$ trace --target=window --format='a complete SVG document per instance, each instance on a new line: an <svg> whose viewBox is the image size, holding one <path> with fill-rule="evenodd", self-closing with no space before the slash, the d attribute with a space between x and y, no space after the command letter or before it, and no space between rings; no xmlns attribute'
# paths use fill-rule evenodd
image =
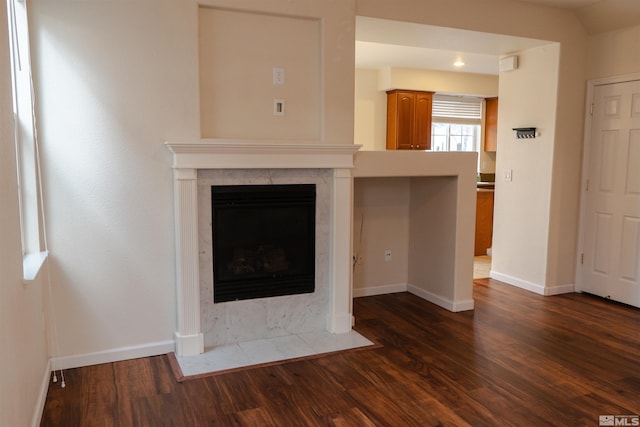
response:
<svg viewBox="0 0 640 427"><path fill-rule="evenodd" d="M432 126L432 151L472 151L479 152L480 148L482 115L482 98L435 95L433 101Z"/></svg>
<svg viewBox="0 0 640 427"><path fill-rule="evenodd" d="M28 281L35 278L46 257L41 191L39 164L39 157L34 109L34 98L30 59L29 38L26 1L7 0L8 22L12 79L12 88L16 157L17 162L19 199L23 256L24 279Z"/></svg>
<svg viewBox="0 0 640 427"><path fill-rule="evenodd" d="M470 124L449 123L435 122L432 125L432 151L478 151L480 129L480 125Z"/></svg>

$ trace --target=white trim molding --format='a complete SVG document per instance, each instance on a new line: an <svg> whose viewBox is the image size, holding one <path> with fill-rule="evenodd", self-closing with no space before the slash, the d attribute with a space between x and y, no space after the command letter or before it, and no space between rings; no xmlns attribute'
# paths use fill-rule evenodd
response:
<svg viewBox="0 0 640 427"><path fill-rule="evenodd" d="M396 284L392 284L354 289L354 297L363 297L404 292L408 292L429 302L453 312L465 311L474 309L474 300L469 300L453 301L442 297L413 285L405 283L400 283Z"/></svg>
<svg viewBox="0 0 640 427"><path fill-rule="evenodd" d="M492 270L490 273L491 278L519 288L545 296L557 295L567 293L571 293L575 291L575 285L571 284L552 286L545 286L524 280L504 274L496 272Z"/></svg>
<svg viewBox="0 0 640 427"><path fill-rule="evenodd" d="M49 360L44 371L39 393L34 410L31 425L33 427L39 427L41 424L42 417L44 410L50 382L51 380L52 365L51 360Z"/></svg>
<svg viewBox="0 0 640 427"><path fill-rule="evenodd" d="M23 281L27 283L35 281L48 257L48 251L42 251L24 255L23 260Z"/></svg>
<svg viewBox="0 0 640 427"><path fill-rule="evenodd" d="M137 358L155 356L169 353L174 351L175 347L175 343L172 339L167 341L154 342L141 345L117 348L97 352L67 356L55 357L51 359L51 370L63 370L105 363L108 363Z"/></svg>
<svg viewBox="0 0 640 427"><path fill-rule="evenodd" d="M333 144L304 141L289 141L285 142L268 140L255 141L251 140L203 139L198 141L184 142L165 142L167 148L174 154L173 161L173 168L216 169L239 169L262 168L266 169L313 168L353 168L353 155L360 149L361 145L345 144Z"/></svg>
<svg viewBox="0 0 640 427"><path fill-rule="evenodd" d="M354 298L387 294L403 292L407 292L407 283L399 283L395 284L391 284L374 286L369 287L354 288Z"/></svg>
<svg viewBox="0 0 640 427"><path fill-rule="evenodd" d="M408 292L434 304L439 306L452 312L456 312L472 310L474 309L474 303L473 299L467 300L450 300L418 287L410 284L407 287Z"/></svg>

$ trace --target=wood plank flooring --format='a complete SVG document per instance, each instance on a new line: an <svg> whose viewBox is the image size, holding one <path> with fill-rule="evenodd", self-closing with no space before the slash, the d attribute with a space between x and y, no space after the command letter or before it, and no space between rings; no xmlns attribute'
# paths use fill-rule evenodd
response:
<svg viewBox="0 0 640 427"><path fill-rule="evenodd" d="M475 311L454 314L406 293L360 298L353 303L359 332L384 346L378 349L349 352L178 383L173 378L167 355L69 370L65 372L67 388L51 384L41 426L436 426L597 426L599 415L640 415L640 310L582 294L572 294L544 297L488 279L474 281Z"/></svg>

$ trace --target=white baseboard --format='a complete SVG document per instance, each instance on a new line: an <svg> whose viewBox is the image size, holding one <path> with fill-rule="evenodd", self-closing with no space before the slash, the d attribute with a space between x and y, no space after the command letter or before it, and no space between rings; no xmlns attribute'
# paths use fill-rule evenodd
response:
<svg viewBox="0 0 640 427"><path fill-rule="evenodd" d="M442 297L410 284L409 284L407 290L411 293L434 304L453 312L465 311L474 309L474 300L467 300L453 301Z"/></svg>
<svg viewBox="0 0 640 427"><path fill-rule="evenodd" d="M58 357L51 358L51 370L61 370L112 362L164 354L175 351L175 342L171 340L166 341L144 344L136 346L124 347L92 353Z"/></svg>
<svg viewBox="0 0 640 427"><path fill-rule="evenodd" d="M354 298L403 292L409 292L441 307L453 312L473 310L475 301L471 300L453 301L446 299L417 287L406 283L399 283L397 284L392 284L361 288L355 288L353 291Z"/></svg>
<svg viewBox="0 0 640 427"><path fill-rule="evenodd" d="M49 360L45 368L43 377L35 407L32 419L31 426L34 427L38 427L40 426L48 392L49 384L50 384L52 368L51 367L51 360Z"/></svg>
<svg viewBox="0 0 640 427"><path fill-rule="evenodd" d="M491 278L505 283L511 285L545 296L548 296L575 292L575 285L573 284L562 285L547 287L504 274L491 270L490 273Z"/></svg>
<svg viewBox="0 0 640 427"><path fill-rule="evenodd" d="M544 288L546 289L546 291L545 295L549 296L576 292L575 288L576 288L574 284L568 284L564 285L560 285L551 287Z"/></svg>
<svg viewBox="0 0 640 427"><path fill-rule="evenodd" d="M457 312L474 310L474 299L469 299L471 300L467 300L453 301L451 312Z"/></svg>
<svg viewBox="0 0 640 427"><path fill-rule="evenodd" d="M399 283L397 284L392 284L376 286L360 288L353 288L353 298L387 294L407 291L407 283Z"/></svg>

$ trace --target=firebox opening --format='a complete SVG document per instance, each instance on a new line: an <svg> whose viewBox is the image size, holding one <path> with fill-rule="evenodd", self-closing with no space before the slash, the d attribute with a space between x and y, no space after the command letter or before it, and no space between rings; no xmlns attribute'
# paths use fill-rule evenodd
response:
<svg viewBox="0 0 640 427"><path fill-rule="evenodd" d="M217 185L211 187L214 291L214 303L239 300L309 293L315 291L315 216L316 184L292 184L288 185Z"/></svg>

